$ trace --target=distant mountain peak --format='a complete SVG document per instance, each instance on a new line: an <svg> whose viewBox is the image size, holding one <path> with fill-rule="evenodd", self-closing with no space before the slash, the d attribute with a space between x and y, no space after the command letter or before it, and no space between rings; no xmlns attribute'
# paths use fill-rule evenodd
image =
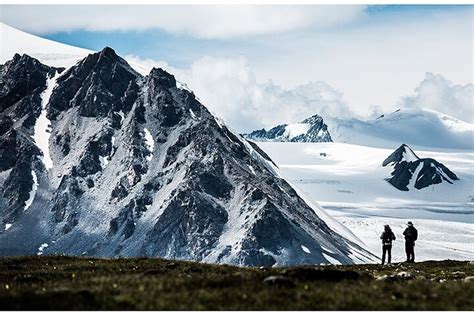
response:
<svg viewBox="0 0 474 316"><path fill-rule="evenodd" d="M393 170L390 177L384 179L401 191L408 191L412 188L419 190L427 187L445 182L451 184L456 180L460 180L456 175L444 165L432 158L419 158L411 148L407 144L403 144L398 148L388 157L384 161L382 166L393 166Z"/></svg>
<svg viewBox="0 0 474 316"><path fill-rule="evenodd" d="M419 158L409 146L405 144L403 144L393 152L390 156L385 159L382 165L382 166L386 166L390 164L395 165L404 161L407 162L413 162L419 159Z"/></svg>
<svg viewBox="0 0 474 316"><path fill-rule="evenodd" d="M287 124L282 124L269 129L268 131L264 129L257 130L243 135L248 139L259 141L295 142L332 142L332 139L328 131L328 128L321 116L316 114L297 123Z"/></svg>

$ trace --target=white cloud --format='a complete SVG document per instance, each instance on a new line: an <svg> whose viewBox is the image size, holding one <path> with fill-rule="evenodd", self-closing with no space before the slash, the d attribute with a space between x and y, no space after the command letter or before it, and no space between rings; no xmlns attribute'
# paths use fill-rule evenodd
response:
<svg viewBox="0 0 474 316"><path fill-rule="evenodd" d="M284 88L270 81L259 83L246 59L242 57L236 58L226 58L206 57L196 60L188 69L181 69L175 68L164 62L150 59L143 59L133 56L126 56L127 60L135 64L143 65L141 72L146 75L152 67L160 67L175 75L177 79L185 83L192 89L203 104L220 117L230 126L239 132L246 132L264 127L269 128L278 124L296 122L315 114L319 114L325 117L332 117L349 118L358 116L344 99L343 94L332 87L324 81L317 81L311 82L291 88ZM440 75L426 73L425 78L415 90L415 94L399 98L399 103L382 105L373 105L369 107L370 113L366 118L375 118L398 107L416 107L433 109L462 120L474 123L473 84L461 85L454 84Z"/></svg>
<svg viewBox="0 0 474 316"><path fill-rule="evenodd" d="M24 30L40 34L62 31L70 31L80 29L94 31L140 31L152 29L161 29L171 33L209 39L226 38L265 34L273 34L310 27L319 28L328 28L349 23L364 15L365 6L281 6L233 5L215 6L196 5L178 6L164 5L158 6L140 5L128 6L124 5L102 6L46 6L2 6L2 20Z"/></svg>
<svg viewBox="0 0 474 316"><path fill-rule="evenodd" d="M142 73L147 73L153 67L160 67L174 74L177 80L184 82L192 89L203 104L220 117L230 126L239 132L246 132L264 127L272 127L278 124L299 121L315 114L347 118L353 116L352 112L343 100L343 95L323 81L310 82L292 89L286 89L274 84L270 81L263 83L257 82L256 78L245 58L226 58L204 57L194 62L189 69L179 69L171 67L167 63L150 60L142 60L132 55L125 58L130 62L144 65Z"/></svg>
<svg viewBox="0 0 474 316"><path fill-rule="evenodd" d="M439 74L426 73L425 78L415 90L415 94L401 98L399 106L403 107L408 107L429 108L452 116L456 118L470 123L474 123L474 85L470 84L462 85L454 84Z"/></svg>
<svg viewBox="0 0 474 316"><path fill-rule="evenodd" d="M306 34L297 36L293 34L279 36L274 42L260 50L272 53L248 59L259 81L270 77L276 83L285 87L293 87L309 81L322 80L344 92L344 96L353 111L360 115L368 115L373 105L381 105L384 111L393 109L401 96L409 94L423 79L426 72L440 73L454 82L464 84L473 82L473 35L473 6L460 10L448 9L434 13L402 14L390 17L382 16L380 20L370 19L367 23L348 28Z"/></svg>

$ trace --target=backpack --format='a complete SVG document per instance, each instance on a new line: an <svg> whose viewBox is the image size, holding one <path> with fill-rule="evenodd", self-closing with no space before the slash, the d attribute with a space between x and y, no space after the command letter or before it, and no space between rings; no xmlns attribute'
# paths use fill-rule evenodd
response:
<svg viewBox="0 0 474 316"><path fill-rule="evenodd" d="M381 236L382 242L382 244L386 246L391 245L392 245L392 240L395 240L395 237L392 231L386 232L388 231L384 231Z"/></svg>

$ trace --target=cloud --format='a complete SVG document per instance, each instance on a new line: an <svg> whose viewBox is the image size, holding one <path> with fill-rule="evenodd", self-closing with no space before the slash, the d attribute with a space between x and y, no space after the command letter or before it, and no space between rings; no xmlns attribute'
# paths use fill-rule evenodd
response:
<svg viewBox="0 0 474 316"><path fill-rule="evenodd" d="M343 25L352 22L364 15L365 6L287 6L227 5L219 6L189 5L185 6L157 5L153 6L147 5L80 6L76 5L60 6L17 6L2 6L2 20L19 28L37 34L77 30L102 31L140 31L154 29L159 29L176 34L208 39L221 39L253 35L274 34L311 27L322 29Z"/></svg>
<svg viewBox="0 0 474 316"><path fill-rule="evenodd" d="M220 117L231 127L239 132L248 132L256 129L273 127L278 124L296 122L315 114L319 114L325 117L336 117L347 119L360 116L344 101L344 95L324 81L314 81L291 88L285 88L270 81L258 82L248 62L244 57L230 58L205 57L197 60L187 69L174 68L165 62L148 59L141 59L135 56L127 56L126 59L135 65L141 65L141 74L146 74L154 67L160 67L175 75L177 79L192 89L200 100L207 108ZM365 118L375 118L398 107L415 107L432 109L452 116L458 119L474 123L474 113L473 98L474 88L473 84L462 85L454 84L440 75L427 73L424 79L417 87L413 95L401 97L397 104L376 105L370 106L370 114Z"/></svg>
<svg viewBox="0 0 474 316"><path fill-rule="evenodd" d="M425 78L415 90L415 94L401 98L399 105L402 107L406 107L429 108L452 116L456 118L470 123L474 123L474 85L470 84L462 85L454 84L439 74L426 73Z"/></svg>
<svg viewBox="0 0 474 316"><path fill-rule="evenodd" d="M153 67L161 67L174 75L179 81L183 82L192 89L203 104L220 117L230 126L239 132L247 132L256 129L272 127L278 124L299 121L315 114L326 116L349 118L353 116L352 112L343 100L343 94L323 81L310 82L291 89L286 89L269 81L262 83L258 82L246 59L242 57L236 58L226 58L206 57L198 59L187 69L180 69L174 68L163 62L155 61L150 59L142 60L134 56L127 56L126 59L130 62L143 65L142 73L147 73Z"/></svg>
<svg viewBox="0 0 474 316"><path fill-rule="evenodd" d="M439 73L456 83L473 83L473 21L474 7L453 8L445 6L435 12L416 11L411 14L381 15L377 18L369 18L366 23L336 30L323 31L301 35L285 34L281 35L271 43L259 51L272 52L263 56L248 57L257 78L270 78L281 86L290 87L310 81L323 80L344 93L345 98L353 110L360 115L368 115L372 110L372 105L381 105L385 111L393 108L401 96L408 95L423 79L426 72Z"/></svg>

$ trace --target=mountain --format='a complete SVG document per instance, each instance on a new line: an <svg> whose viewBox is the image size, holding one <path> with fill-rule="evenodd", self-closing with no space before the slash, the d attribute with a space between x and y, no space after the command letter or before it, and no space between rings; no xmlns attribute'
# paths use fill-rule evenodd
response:
<svg viewBox="0 0 474 316"><path fill-rule="evenodd" d="M402 143L407 143L421 147L455 149L474 149L474 125L454 118L445 114L430 109L408 108L403 108L391 113L384 115L372 120L364 121L355 118L347 120L343 119L326 117L329 132L335 142L340 142L382 148L392 148Z"/></svg>
<svg viewBox="0 0 474 316"><path fill-rule="evenodd" d="M8 45L2 45L0 49L0 65L12 59L15 54L19 53L26 54L38 60L43 64L53 67L63 67L68 68L74 65L88 55L95 52L87 49L72 46L42 38L19 30L4 23L0 22L0 38L2 43L8 43ZM146 75L151 71L150 67L137 63L132 60L126 61L131 65L133 69L142 75Z"/></svg>
<svg viewBox="0 0 474 316"><path fill-rule="evenodd" d="M327 129L328 127L324 122L322 117L317 114L298 123L279 125L268 130L263 129L254 131L243 135L245 138L257 141L268 141L291 142L333 142Z"/></svg>
<svg viewBox="0 0 474 316"><path fill-rule="evenodd" d="M149 256L253 266L330 263L366 262L374 258L347 229L327 215L317 204L313 204L281 177L277 168L249 143L232 132L209 112L190 91L179 88L173 75L155 67L146 77L140 74L110 48L91 54L67 69L48 66L25 54L17 55L0 67L0 185L2 189L0 220L4 227L0 236L0 255L66 253L64 254L113 257L120 256Z"/></svg>
<svg viewBox="0 0 474 316"><path fill-rule="evenodd" d="M419 190L429 186L446 182L452 185L452 181L459 180L457 176L445 166L434 159L430 158L425 158L421 159L415 154L411 148L404 144L403 143L400 147L384 160L382 166L389 166L393 167L393 172L391 173L391 177L384 179L396 188L403 191L409 191L410 187Z"/></svg>
<svg viewBox="0 0 474 316"><path fill-rule="evenodd" d="M45 65L57 67L70 67L83 58L88 55L92 51L72 46L71 46L41 38L14 28L4 23L0 22L0 38L2 42L2 46L0 50L0 65L11 59L17 53L27 54L38 60Z"/></svg>

